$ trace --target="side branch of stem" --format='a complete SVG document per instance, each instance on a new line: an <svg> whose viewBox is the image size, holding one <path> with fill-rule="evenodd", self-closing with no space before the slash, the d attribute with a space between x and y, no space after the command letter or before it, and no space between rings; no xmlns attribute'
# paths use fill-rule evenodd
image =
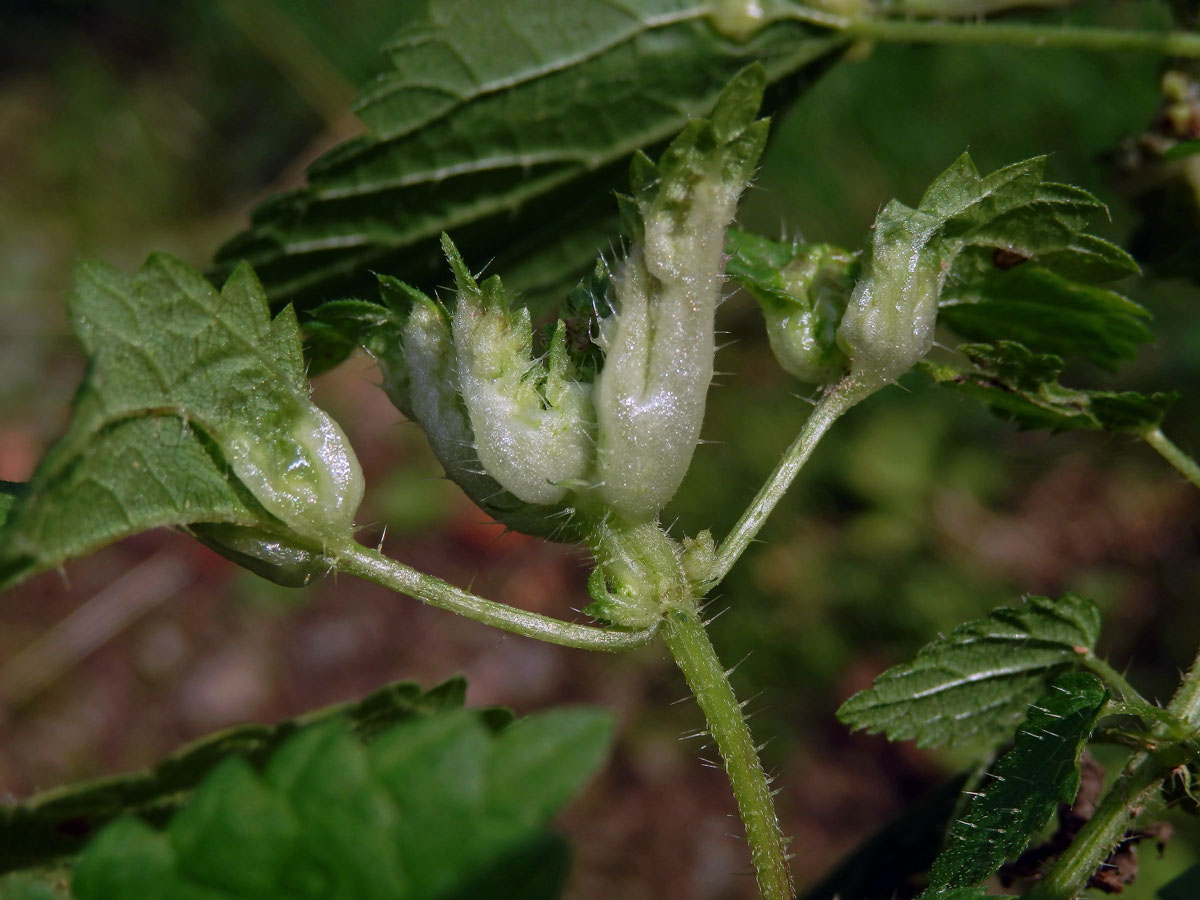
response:
<svg viewBox="0 0 1200 900"><path fill-rule="evenodd" d="M1200 489L1200 464L1193 458L1163 434L1160 428L1155 428L1142 435L1144 440L1171 465L1196 487Z"/></svg>
<svg viewBox="0 0 1200 900"><path fill-rule="evenodd" d="M1177 744L1170 744L1161 751L1139 751L1132 754L1116 780L1105 796L1093 817L1086 823L1070 846L1029 894L1030 900L1073 900L1080 895L1093 875L1119 844L1148 800L1172 769L1186 758ZM1166 710L1193 730L1200 729L1200 655L1195 661Z"/></svg>
<svg viewBox="0 0 1200 900"><path fill-rule="evenodd" d="M801 6L788 9L785 16L836 30L847 38L901 43L980 44L1052 49L1082 49L1106 52L1139 52L1167 56L1200 58L1200 34L1183 31L1153 31L1074 26L884 18L849 18Z"/></svg>
<svg viewBox="0 0 1200 900"><path fill-rule="evenodd" d="M634 631L625 631L570 623L482 598L398 562L376 551L354 544L338 551L334 558L336 569L490 626L526 637L573 648L615 652L625 651L648 643L655 635L657 626Z"/></svg>
<svg viewBox="0 0 1200 900"><path fill-rule="evenodd" d="M842 392L835 388L824 395L813 409L798 435L734 527L717 548L712 582L713 586L724 578L761 529L772 511L782 498L821 439L835 421L860 398L852 392Z"/></svg>

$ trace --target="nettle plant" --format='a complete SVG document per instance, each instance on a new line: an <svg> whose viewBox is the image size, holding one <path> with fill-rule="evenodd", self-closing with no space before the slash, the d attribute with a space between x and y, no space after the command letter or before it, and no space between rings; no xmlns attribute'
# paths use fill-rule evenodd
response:
<svg viewBox="0 0 1200 900"><path fill-rule="evenodd" d="M1200 470L1159 428L1175 396L1067 388L1058 377L1072 359L1113 369L1151 337L1146 309L1103 285L1139 272L1128 253L1085 230L1105 207L1085 190L1045 180L1041 157L981 175L964 153L911 205L887 203L860 249L766 238L729 228L769 134L760 110L767 85L819 67L856 37L1015 40L1013 30L889 17L867 3L692 6L659 0L628 10L592 0L564 1L549 9L513 3L506 33L477 4L444 2L387 46L396 66L367 91L359 111L371 130L314 165L308 187L263 206L250 230L223 249L221 289L182 261L155 253L132 278L102 263L81 263L68 304L89 363L69 427L26 484L0 484L0 584L9 585L145 528L176 527L274 583L299 586L332 573L356 576L509 632L570 647L619 653L661 639L692 690L730 779L762 898L794 897L787 844L743 709L707 636L703 605L747 549L825 433L845 412L914 369L1032 428L1096 430L1142 438L1199 488ZM503 710L466 711L458 679L426 693L409 683L274 727L248 726L196 743L147 773L55 790L0 810L5 898L557 897L566 876L566 845L545 824L603 761L613 722L599 710L552 711L514 722ZM1096 653L1101 618L1090 599L1032 597L940 637L841 707L844 723L929 747L976 736L995 752L942 800L943 851L925 866L922 898L982 898L1000 866L1021 856L1026 897L1067 900L1098 883L1138 817L1164 789L1187 792L1200 760L1200 662L1165 706L1152 704ZM331 367L359 347L375 360L392 404L422 428L445 471L483 511L512 530L585 546L592 556L590 624L566 622L487 600L395 561L355 539L364 478L344 432L309 396L308 372ZM672 535L659 516L680 485L700 438L716 348L714 316L730 279L760 304L776 360L817 397L794 442L728 535ZM539 331L529 307L497 277L477 278L478 247L506 243L489 216L529 204L544 219L547 201L600 184L617 162L628 171L628 194L616 198L625 237L562 302L558 319ZM569 225L547 224L500 259L528 290L552 266L576 271L571 244L593 260L611 218L581 194ZM1131 754L1090 815L1048 850L1026 851L1060 806L1076 799L1083 748L1101 738L1129 744ZM1082 31L1048 32L1062 42L1200 54L1195 36ZM853 861L813 891L811 897L890 897L905 886L869 887ZM582 82L612 86L594 117L546 113ZM902 13L978 15L1005 4L920 3ZM438 241L455 287L442 293L414 286L444 277L428 265L428 242ZM555 227L564 232L550 263L528 249ZM674 106L641 92L637 73L653 72ZM519 146L492 160L499 121ZM1162 896L1191 896L1200 877L1192 871ZM316 301L353 282L355 299ZM676 134L655 157L636 149ZM549 153L570 139L577 155ZM439 226L465 233L459 247ZM680 108L697 113L679 130Z"/></svg>

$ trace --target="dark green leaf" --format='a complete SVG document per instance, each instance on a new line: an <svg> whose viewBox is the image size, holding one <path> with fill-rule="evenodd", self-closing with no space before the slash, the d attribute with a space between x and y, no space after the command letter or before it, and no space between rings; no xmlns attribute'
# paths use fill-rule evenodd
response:
<svg viewBox="0 0 1200 900"><path fill-rule="evenodd" d="M565 852L560 842L544 832L546 822L593 773L603 760L613 724L609 714L581 709L535 716L494 734L472 712L457 710L394 725L367 748L337 719L296 733L272 755L261 776L243 759L226 759L203 783L162 834L131 818L106 826L78 862L74 891L81 900L141 900L145 897L286 900L463 900L467 897L554 897L565 879Z"/></svg>
<svg viewBox="0 0 1200 900"><path fill-rule="evenodd" d="M912 662L893 667L877 677L872 687L849 698L838 711L839 719L852 727L886 733L890 740L915 740L919 746L933 746L976 736L999 741L1006 737L1030 703L1044 692L1047 682L1066 667L1075 665L1092 652L1100 630L1100 611L1092 601L1070 594L1058 599L1030 596L1022 607L996 609L985 618L961 625L948 635L923 647Z"/></svg>
<svg viewBox="0 0 1200 900"><path fill-rule="evenodd" d="M1068 359L1081 359L1110 370L1136 354L1138 346L1152 339L1146 310L1122 295L1096 284L1136 273L1139 267L1125 251L1084 231L1090 216L1106 210L1098 200L1082 189L1041 181L1045 160L1037 157L981 178L965 155L933 183L913 216L923 213L945 218L930 246L937 251L946 276L939 300L938 322L973 342L960 345L963 361L922 365L935 381L962 389L1024 426L1057 429L1090 428L1137 434L1158 425L1175 395L1075 390L1059 385L1058 376Z"/></svg>
<svg viewBox="0 0 1200 900"><path fill-rule="evenodd" d="M905 809L856 848L816 885L804 894L804 900L875 900L886 897L912 897L915 893L911 885L916 876L924 876L940 850L949 823L960 803L962 790L968 781L968 774L961 774L950 779Z"/></svg>
<svg viewBox="0 0 1200 900"><path fill-rule="evenodd" d="M300 841L301 825L284 792L273 790L259 778L245 760L229 757L207 776L190 801L172 818L166 831L175 858L174 869L182 879L238 896L269 896L274 886L283 882ZM343 761L331 753L329 777L339 777L331 764ZM281 749L281 754L304 738L299 735Z"/></svg>
<svg viewBox="0 0 1200 900"><path fill-rule="evenodd" d="M310 463L312 427L338 427L310 401L295 316L287 309L272 320L261 287L248 267L239 268L219 294L194 270L168 255L153 254L133 279L102 263L81 263L69 304L74 328L90 358L89 372L78 394L69 429L41 462L31 482L12 504L0 533L0 587L131 534L155 527L215 522L282 535L324 533L326 516L343 498L326 496L323 466L296 466L296 478L273 471L294 463ZM354 509L341 508L335 515L347 524ZM301 486L308 471L316 473Z"/></svg>
<svg viewBox="0 0 1200 900"><path fill-rule="evenodd" d="M939 321L967 338L981 342L1020 341L1035 351L1077 356L1109 369L1135 354L1138 345L1151 339L1145 309L1116 293L1090 285L1138 273L1136 262L1123 250L1084 231L1091 216L1108 212L1101 202L1080 188L1043 181L1045 157L1036 157L981 177L965 153L929 187L917 211L942 220L933 244L947 273L939 300Z"/></svg>
<svg viewBox="0 0 1200 900"><path fill-rule="evenodd" d="M521 0L501 4L485 0L433 0L426 20L400 31L384 48L391 67L366 89L356 107L369 132L330 152L310 169L307 187L271 200L256 211L250 229L227 244L217 258L223 272L243 258L254 263L274 303L293 302L304 308L325 297L373 295L369 270L389 272L431 293L443 277L437 236L449 230L466 259L492 260L511 288L524 295L559 292L586 271L617 229L609 192L623 186L627 159L634 150L666 141L691 117L706 113L730 77L750 62L762 60L773 83L789 77L788 96L796 94L796 77L814 72L843 42L838 35L796 22L777 21L745 40L733 40L712 28L707 7L684 0L554 0Z"/></svg>
<svg viewBox="0 0 1200 900"><path fill-rule="evenodd" d="M952 285L945 290L939 319L964 338L979 342L1018 341L1038 353L1050 353L1065 357L1077 356L1114 370L1119 362L1134 356L1139 345L1153 339L1147 324L1149 315L1143 308L1115 292L1067 277L1042 266L1025 263L1006 270L994 267L972 273L972 279L959 286Z"/></svg>
<svg viewBox="0 0 1200 900"><path fill-rule="evenodd" d="M1158 890L1156 895L1159 900L1193 900L1200 895L1200 864L1196 864Z"/></svg>
<svg viewBox="0 0 1200 900"><path fill-rule="evenodd" d="M262 766L267 758L302 727L343 718L362 740L370 740L395 723L462 707L467 683L457 676L424 693L415 682L399 682L381 688L359 702L334 705L273 726L246 724L206 737L179 750L151 770L52 789L13 806L0 806L0 873L79 851L84 841L100 827L125 811L158 823L182 804L202 778L223 760L232 756L243 757L255 766ZM496 708L476 713L490 729L497 730L511 722L511 713Z"/></svg>
<svg viewBox="0 0 1200 900"><path fill-rule="evenodd" d="M378 303L356 300L340 300L325 303L313 310L305 325L304 354L309 363L309 375L314 376L333 367L360 346L364 346L373 357L398 352L402 319L397 312Z"/></svg>
<svg viewBox="0 0 1200 900"><path fill-rule="evenodd" d="M0 481L0 528L2 528L12 507L24 491L27 486L22 483Z"/></svg>
<svg viewBox="0 0 1200 900"><path fill-rule="evenodd" d="M1198 154L1200 154L1200 139L1193 139L1178 142L1172 146L1164 153L1163 158L1166 160L1175 160Z"/></svg>
<svg viewBox="0 0 1200 900"><path fill-rule="evenodd" d="M935 900L1012 900L1009 896L989 895L983 886L971 886L969 887L953 888L937 894Z"/></svg>
<svg viewBox="0 0 1200 900"><path fill-rule="evenodd" d="M1079 786L1079 757L1110 695L1100 681L1088 673L1067 672L1056 678L1045 695L1032 705L1016 736L1014 747L998 761L981 793L974 799L967 814L950 828L945 849L930 871L930 887L922 897L930 900L964 896L962 892L992 876L1004 861L1022 852L1034 835L1048 822L1060 803L1072 803Z"/></svg>
<svg viewBox="0 0 1200 900"><path fill-rule="evenodd" d="M494 821L521 821L530 825L545 818L562 805L579 789L582 778L602 765L607 750L605 737L612 729L612 720L591 710L581 708L555 711L518 721L502 732L496 742L488 775L489 791L488 815Z"/></svg>
<svg viewBox="0 0 1200 900"><path fill-rule="evenodd" d="M1139 435L1158 426L1178 397L1175 393L1144 393L1070 389L1060 385L1058 378L1064 364L1062 358L1051 354L1036 354L1020 343L1002 341L995 344L963 344L958 348L973 367L969 369L949 365L923 364L923 370L938 382L980 399L1000 415L1018 422L1022 427L1058 430L1091 429Z"/></svg>
<svg viewBox="0 0 1200 900"><path fill-rule="evenodd" d="M570 866L570 849L565 840L553 833L542 832L524 843L509 850L502 859L452 890L443 900L510 900L515 897L524 900L559 900L564 894Z"/></svg>
<svg viewBox="0 0 1200 900"><path fill-rule="evenodd" d="M227 900L229 895L188 882L176 870L176 856L167 836L134 819L126 818L112 823L99 834L77 866L72 884L72 897L94 900L114 900L137 897L146 900Z"/></svg>

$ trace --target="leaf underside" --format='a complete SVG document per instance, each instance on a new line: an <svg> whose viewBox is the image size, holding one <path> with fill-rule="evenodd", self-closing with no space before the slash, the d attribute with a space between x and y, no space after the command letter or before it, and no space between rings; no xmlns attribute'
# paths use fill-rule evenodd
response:
<svg viewBox="0 0 1200 900"><path fill-rule="evenodd" d="M76 866L72 894L82 900L144 900L148 898L335 900L443 900L512 896L513 883L530 900L558 897L566 877L564 844L545 830L547 821L603 763L612 726L609 714L583 708L539 714L492 733L471 710L449 711L396 724L364 746L339 720L304 729L285 742L257 773L243 758L229 758L219 765L161 831L131 817L110 824L89 845Z"/></svg>
<svg viewBox="0 0 1200 900"><path fill-rule="evenodd" d="M871 687L849 698L838 711L839 720L854 728L884 733L892 740L914 740L918 746L928 747L975 738L1004 740L1029 705L1042 693L1050 679L1092 651L1100 633L1100 613L1093 601L1069 594L1059 599L1030 596L1022 607L996 609L985 618L963 624L944 637L924 646L913 661L893 667L880 675Z"/></svg>
<svg viewBox="0 0 1200 900"><path fill-rule="evenodd" d="M964 817L951 825L945 848L930 870L930 885L922 900L945 900L949 897L970 896L969 888L991 877L1004 861L1020 854L1062 803L1071 803L1079 786L1079 757L1109 696L1101 681L1087 673L1067 671L1054 680L1046 694L1030 707L1025 721L1016 734L1014 746L997 763Z"/></svg>
<svg viewBox="0 0 1200 900"><path fill-rule="evenodd" d="M623 185L630 153L665 142L692 117L706 114L730 77L752 61L763 61L771 82L789 81L781 93L794 98L803 78L813 77L844 42L835 34L795 22L775 22L744 42L731 40L711 27L708 9L689 0L553 0L512 0L433 0L427 20L400 31L383 49L391 67L363 92L356 109L368 132L334 149L310 168L306 187L270 200L256 211L249 229L223 246L217 257L218 272L228 272L241 259L253 263L274 305L292 301L301 311L324 300L348 296L375 297L373 271L389 273L432 294L445 277L437 236L451 231L465 259L491 260L511 289L532 299L561 293L593 264L598 250L608 249L618 224L610 193Z"/></svg>
<svg viewBox="0 0 1200 900"><path fill-rule="evenodd" d="M28 485L0 487L0 588L121 538L156 527L215 522L254 526L276 522L231 473L215 439L216 434L286 432L297 404L310 402L295 315L287 308L272 320L261 288L250 268L241 266L219 293L189 266L165 254L153 254L133 278L101 262L80 263L69 305L73 326L89 357L89 371L78 393L68 431L45 456Z"/></svg>

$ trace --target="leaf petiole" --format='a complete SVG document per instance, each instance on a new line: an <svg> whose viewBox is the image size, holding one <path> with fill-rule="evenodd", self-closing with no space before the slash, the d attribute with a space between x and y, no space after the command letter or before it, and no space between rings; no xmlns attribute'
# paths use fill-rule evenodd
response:
<svg viewBox="0 0 1200 900"><path fill-rule="evenodd" d="M1142 438L1169 463L1196 487L1200 489L1200 464L1177 445L1164 435L1160 428L1156 427L1142 434Z"/></svg>
<svg viewBox="0 0 1200 900"><path fill-rule="evenodd" d="M1002 45L1042 49L1081 49L1105 52L1138 52L1200 59L1200 34L1181 31L1151 31L1078 26L1049 26L968 21L957 22L882 18L851 18L800 5L780 13L776 18L787 18L833 29L850 39L899 43L971 44Z"/></svg>
<svg viewBox="0 0 1200 900"><path fill-rule="evenodd" d="M1143 708L1150 708L1154 705L1149 703L1123 675L1102 658L1090 650L1081 659L1082 665L1100 678L1117 691L1126 704Z"/></svg>
<svg viewBox="0 0 1200 900"><path fill-rule="evenodd" d="M751 543L806 462L821 439L836 420L863 397L859 394L840 390L835 386L821 397L781 460L733 528L717 548L712 576L708 585L710 589L723 579Z"/></svg>
<svg viewBox="0 0 1200 900"><path fill-rule="evenodd" d="M658 623L641 630L627 631L570 623L479 597L392 559L377 551L354 544L337 551L333 558L335 569L477 621L522 636L572 648L614 652L626 651L647 644L657 633Z"/></svg>

